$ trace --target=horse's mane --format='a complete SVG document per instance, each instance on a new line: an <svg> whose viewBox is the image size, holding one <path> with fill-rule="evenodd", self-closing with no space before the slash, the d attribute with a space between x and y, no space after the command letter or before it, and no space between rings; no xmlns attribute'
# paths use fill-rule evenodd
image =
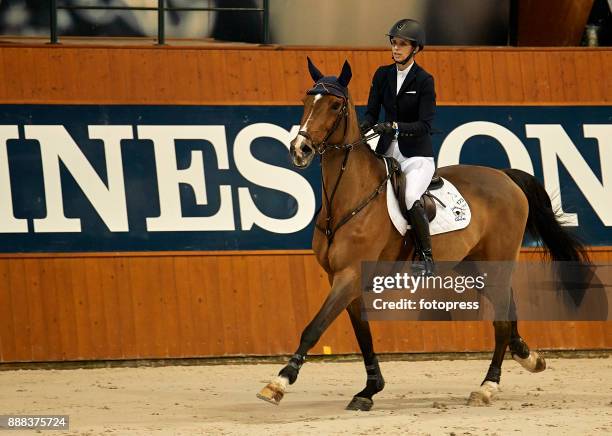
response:
<svg viewBox="0 0 612 436"><path fill-rule="evenodd" d="M348 92L349 114L349 122L354 122L358 127L359 122L355 105L350 92ZM364 146L372 155L378 159L382 159L383 156L375 152L368 143L364 141ZM363 138L364 136L360 131L360 137Z"/></svg>

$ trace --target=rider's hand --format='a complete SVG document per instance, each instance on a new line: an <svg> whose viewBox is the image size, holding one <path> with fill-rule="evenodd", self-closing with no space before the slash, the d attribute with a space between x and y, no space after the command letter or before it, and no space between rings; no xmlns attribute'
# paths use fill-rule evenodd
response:
<svg viewBox="0 0 612 436"><path fill-rule="evenodd" d="M361 133L365 133L371 129L372 128L372 124L368 121L367 120L360 123L359 128L361 132Z"/></svg>
<svg viewBox="0 0 612 436"><path fill-rule="evenodd" d="M383 122L385 123L380 123L373 126L372 129L375 133L381 134L386 133L393 133L396 131L393 127L391 122Z"/></svg>

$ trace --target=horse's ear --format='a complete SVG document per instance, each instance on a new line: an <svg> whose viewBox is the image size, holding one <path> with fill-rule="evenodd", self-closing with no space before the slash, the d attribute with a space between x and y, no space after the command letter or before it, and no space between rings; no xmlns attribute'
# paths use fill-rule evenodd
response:
<svg viewBox="0 0 612 436"><path fill-rule="evenodd" d="M323 75L317 68L313 63L309 57L307 57L308 63L308 68L311 76L314 81L315 82L316 82L323 77Z"/></svg>
<svg viewBox="0 0 612 436"><path fill-rule="evenodd" d="M338 81L342 86L347 87L352 77L352 73L350 65L346 59L343 65L341 73L338 79Z"/></svg>

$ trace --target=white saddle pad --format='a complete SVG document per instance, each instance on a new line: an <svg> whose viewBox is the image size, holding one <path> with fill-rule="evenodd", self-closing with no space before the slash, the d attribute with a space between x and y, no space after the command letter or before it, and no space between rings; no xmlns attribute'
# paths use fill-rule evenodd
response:
<svg viewBox="0 0 612 436"><path fill-rule="evenodd" d="M437 209L435 218L430 224L430 234L434 235L462 229L469 225L471 218L471 212L467 202L452 183L444 178L444 185L439 189L430 192L445 205L445 207L435 200ZM400 211L399 203L394 193L391 181L387 181L387 205L390 218L396 228L400 234L404 235L410 226Z"/></svg>

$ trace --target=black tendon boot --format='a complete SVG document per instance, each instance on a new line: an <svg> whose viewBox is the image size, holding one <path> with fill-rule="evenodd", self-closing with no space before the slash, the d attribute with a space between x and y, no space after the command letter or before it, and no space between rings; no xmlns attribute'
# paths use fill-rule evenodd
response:
<svg viewBox="0 0 612 436"><path fill-rule="evenodd" d="M420 256L420 260L424 263L423 274L430 276L434 274L434 265L431 246L431 238L429 230L429 222L424 209L420 200L415 202L411 209L408 212L410 222L416 241L416 245L415 249Z"/></svg>

